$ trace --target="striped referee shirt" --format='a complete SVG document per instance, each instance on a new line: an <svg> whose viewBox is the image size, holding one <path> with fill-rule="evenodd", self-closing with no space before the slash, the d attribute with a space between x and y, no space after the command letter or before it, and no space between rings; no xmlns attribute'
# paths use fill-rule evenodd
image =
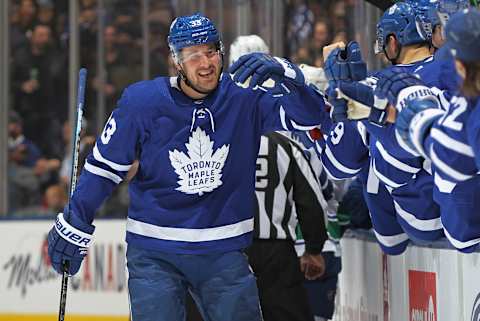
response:
<svg viewBox="0 0 480 321"><path fill-rule="evenodd" d="M276 132L261 137L259 153L257 160L256 177L256 183L255 187L257 202L254 224L254 237L258 239L284 239L293 241L296 239L295 228L299 222L306 245L306 251L310 253L320 253L327 237L324 219L324 210L327 206L316 174L312 167L301 146L280 133Z"/></svg>

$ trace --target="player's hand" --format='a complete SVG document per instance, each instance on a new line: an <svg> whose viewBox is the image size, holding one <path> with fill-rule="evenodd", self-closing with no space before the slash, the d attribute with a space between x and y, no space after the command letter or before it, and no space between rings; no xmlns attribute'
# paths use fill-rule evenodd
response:
<svg viewBox="0 0 480 321"><path fill-rule="evenodd" d="M342 122L348 120L347 111L348 107L347 106L347 100L341 98L338 94L337 88L334 82L330 81L330 85L327 89L326 92L328 99L328 105L330 108L330 117L334 123Z"/></svg>
<svg viewBox="0 0 480 321"><path fill-rule="evenodd" d="M237 83L243 84L247 81L249 81L248 87L252 88L258 85L262 85L267 80L271 78L274 80L283 80L288 79L296 85L304 85L305 83L304 75L299 68L285 59L268 55L263 53L250 53L239 58L229 69L229 73L233 76L233 80Z"/></svg>
<svg viewBox="0 0 480 321"><path fill-rule="evenodd" d="M87 251L93 240L93 234L95 227L82 221L74 215L69 215L65 219L63 213L59 213L57 217L54 225L50 231L47 238L48 246L48 252L52 266L57 273L62 274L64 262L68 262L68 274L73 275L77 273L85 256L87 255Z"/></svg>
<svg viewBox="0 0 480 321"><path fill-rule="evenodd" d="M379 74L374 93L378 97L382 99L387 99L390 104L396 107L398 111L401 111L406 101L416 98L429 97L435 97L430 88L426 87L420 78L416 74L406 73L400 69L393 67L395 68L390 68L383 71Z"/></svg>
<svg viewBox="0 0 480 321"><path fill-rule="evenodd" d="M422 152L423 138L426 132L433 122L445 113L438 107L438 101L426 98L428 99L415 99L407 101L405 106L399 114L398 114L395 125L397 134L403 142L413 150L420 154L425 154Z"/></svg>
<svg viewBox="0 0 480 321"><path fill-rule="evenodd" d="M344 49L339 45L328 54L325 63L324 68L327 79L330 81L349 80L350 81L354 80L359 81L365 79L367 75L366 63L362 60L361 53L358 43L352 40Z"/></svg>
<svg viewBox="0 0 480 321"><path fill-rule="evenodd" d="M345 49L345 44L343 41L339 41L339 42L334 43L323 47L322 52L323 58L325 63L330 53L332 53L335 49L339 48L341 50Z"/></svg>
<svg viewBox="0 0 480 321"><path fill-rule="evenodd" d="M347 108L347 115L348 119L360 120L368 118L371 122L371 118L375 117L375 123L385 123L387 114L386 109L388 102L387 100L380 100L374 96L372 87L365 82L347 81L339 81L338 83L337 94L339 98L342 98L348 101ZM372 115L372 106L376 106L378 110L383 110L382 115Z"/></svg>
<svg viewBox="0 0 480 321"><path fill-rule="evenodd" d="M323 276L325 272L326 266L325 260L321 254L314 254L304 253L300 258L300 264L301 270L304 274L305 278L308 280L313 280L319 278Z"/></svg>

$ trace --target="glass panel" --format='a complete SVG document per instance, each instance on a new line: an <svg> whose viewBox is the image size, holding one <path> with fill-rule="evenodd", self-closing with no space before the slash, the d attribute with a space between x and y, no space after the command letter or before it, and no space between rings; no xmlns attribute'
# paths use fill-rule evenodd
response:
<svg viewBox="0 0 480 321"><path fill-rule="evenodd" d="M62 125L68 118L68 56L68 35L67 31L68 1L42 1L22 0L9 2L11 12L10 17L10 51L11 55L10 74L10 110L8 120L8 158L9 214L17 216L32 214L53 214L62 209L66 202L66 186L62 185L59 172L66 147L62 134Z"/></svg>

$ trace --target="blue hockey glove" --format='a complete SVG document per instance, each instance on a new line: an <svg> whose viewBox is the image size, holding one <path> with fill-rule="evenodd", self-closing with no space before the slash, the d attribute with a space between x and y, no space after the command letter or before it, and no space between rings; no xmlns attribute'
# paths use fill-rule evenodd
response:
<svg viewBox="0 0 480 321"><path fill-rule="evenodd" d="M397 133L401 140L409 147L421 155L426 156L423 150L423 141L428 130L436 120L444 114L443 110L439 109L438 101L431 99L417 99L419 98L407 101L405 107L397 116L395 124Z"/></svg>
<svg viewBox="0 0 480 321"><path fill-rule="evenodd" d="M345 49L337 48L330 53L326 59L324 68L326 76L329 81L350 80L357 80L357 81L365 79L367 75L366 63L362 59L359 45L355 40L349 43Z"/></svg>
<svg viewBox="0 0 480 321"><path fill-rule="evenodd" d="M347 113L347 101L338 97L338 94L336 86L335 87L334 82L330 81L330 86L327 88L326 92L328 99L329 104L331 108L330 111L330 117L334 123L342 122L348 120Z"/></svg>
<svg viewBox="0 0 480 321"><path fill-rule="evenodd" d="M89 224L84 223L80 219L73 215L69 215L69 217L65 220L63 213L59 213L53 227L48 234L48 252L51 263L56 272L63 274L63 264L65 261L69 264L68 274L73 275L77 273L80 268L82 261L87 254L87 251L93 240L93 234L95 227Z"/></svg>
<svg viewBox="0 0 480 321"><path fill-rule="evenodd" d="M403 99L408 99L410 100L419 97L423 97L429 95L433 95L428 87L425 87L422 81L417 75L403 72L398 68L390 68L382 71L379 75L375 90L375 95L381 98L387 99L392 106L397 106L398 102ZM412 95L408 95L408 97L401 97L399 93L408 87L411 87Z"/></svg>
<svg viewBox="0 0 480 321"><path fill-rule="evenodd" d="M388 101L384 99L380 99L374 95L374 88L366 81L359 82L353 81L338 81L338 96L349 101L348 102L347 114L349 119L357 119L355 120L368 119L375 124L380 124L382 125L386 123L386 108L388 104ZM373 112L377 110L382 110L382 114L378 115ZM371 108L376 106L376 109Z"/></svg>
<svg viewBox="0 0 480 321"><path fill-rule="evenodd" d="M283 80L287 79L296 85L304 85L305 83L304 75L299 68L285 59L271 56L263 53L250 53L239 58L229 69L229 73L233 75L233 80L237 83L243 84L251 77L249 81L248 87L254 87L258 85L262 85L267 79L271 78L275 80Z"/></svg>

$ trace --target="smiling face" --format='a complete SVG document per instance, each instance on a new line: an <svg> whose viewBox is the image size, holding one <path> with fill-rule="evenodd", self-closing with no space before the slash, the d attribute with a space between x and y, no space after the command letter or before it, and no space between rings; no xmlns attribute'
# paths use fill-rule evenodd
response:
<svg viewBox="0 0 480 321"><path fill-rule="evenodd" d="M179 62L176 66L179 71L184 73L186 80L182 79L181 82L181 87L185 94L195 99L203 98L217 88L221 71L222 59L220 52L214 43L209 44L205 44L188 47L182 49L179 56Z"/></svg>

